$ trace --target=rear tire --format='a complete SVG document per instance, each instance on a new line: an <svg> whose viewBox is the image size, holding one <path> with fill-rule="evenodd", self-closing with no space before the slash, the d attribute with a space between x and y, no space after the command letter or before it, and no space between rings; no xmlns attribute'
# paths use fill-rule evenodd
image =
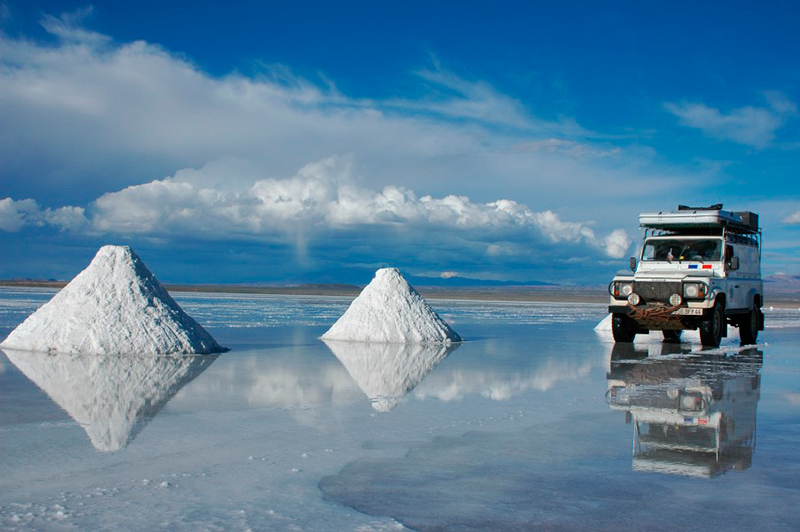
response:
<svg viewBox="0 0 800 532"><path fill-rule="evenodd" d="M633 342L636 334L636 322L625 314L613 314L612 321L612 331L615 342Z"/></svg>
<svg viewBox="0 0 800 532"><path fill-rule="evenodd" d="M757 307L749 311L747 315L739 324L740 342L742 346L755 344L757 339L760 322L760 311Z"/></svg>
<svg viewBox="0 0 800 532"><path fill-rule="evenodd" d="M704 347L719 347L722 336L722 329L725 325L724 307L721 303L717 302L712 311L711 315L708 319L701 322L699 326L701 343Z"/></svg>
<svg viewBox="0 0 800 532"><path fill-rule="evenodd" d="M664 341L670 343L679 343L682 331L680 330L662 330Z"/></svg>

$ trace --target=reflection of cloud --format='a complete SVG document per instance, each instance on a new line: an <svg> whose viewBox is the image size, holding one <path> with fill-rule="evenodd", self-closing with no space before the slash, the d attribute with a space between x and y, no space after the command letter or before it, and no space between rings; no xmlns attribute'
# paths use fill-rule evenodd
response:
<svg viewBox="0 0 800 532"><path fill-rule="evenodd" d="M786 392L781 395L791 404L794 405L800 405L800 392Z"/></svg>
<svg viewBox="0 0 800 532"><path fill-rule="evenodd" d="M328 402L336 403L343 399L351 399L357 395L351 381L346 374L338 365L327 364L323 366L317 365L313 372L299 368L295 369L279 366L252 375L252 380L246 385L245 392L248 403L254 406L279 407L283 408L306 407Z"/></svg>
<svg viewBox="0 0 800 532"><path fill-rule="evenodd" d="M445 402L461 400L468 395L477 394L495 401L507 400L531 390L542 391L550 390L559 383L577 380L588 375L596 363L565 360L548 359L539 367L522 371L505 372L479 368L472 370L457 369L434 373L414 392L414 396L420 398L436 398Z"/></svg>
<svg viewBox="0 0 800 532"><path fill-rule="evenodd" d="M368 397L373 401L373 406L376 410L385 411L393 409L406 394L417 386L430 371L451 352L458 347L457 345L372 343L325 340L325 343Z"/></svg>
<svg viewBox="0 0 800 532"><path fill-rule="evenodd" d="M152 357L51 354L11 350L3 350L9 360L63 409L85 430L95 448L101 451L117 451L127 446L150 419L156 415L179 390L206 370L217 359L216 355Z"/></svg>
<svg viewBox="0 0 800 532"><path fill-rule="evenodd" d="M228 400L241 401L249 407L304 410L324 404L346 404L361 397L361 393L340 363L331 357L310 359L303 356L304 352L298 351L286 357L278 357L274 354L259 350L248 354L239 352L222 358L204 378L181 394L181 401L186 400L193 405L201 403L209 397L217 397L222 393Z"/></svg>
<svg viewBox="0 0 800 532"><path fill-rule="evenodd" d="M372 400L376 410L391 410L404 396L420 400L460 401L469 396L476 395L495 401L504 401L531 391L543 392L555 389L558 385L585 378L593 369L606 361L602 357L588 361L575 358L552 357L532 359L529 368L506 368L489 364L483 354L477 360L470 357L471 344L435 345L375 344L356 342L326 341L326 345L337 360L332 357L306 356L300 350L284 357L258 350L248 354L239 353L224 357L203 379L181 394L181 402L186 401L194 405L221 394L228 400L241 402L249 407L291 409L299 413L308 413L321 404L345 405L357 402L365 396ZM462 349L465 357L453 356L442 362L454 348Z"/></svg>

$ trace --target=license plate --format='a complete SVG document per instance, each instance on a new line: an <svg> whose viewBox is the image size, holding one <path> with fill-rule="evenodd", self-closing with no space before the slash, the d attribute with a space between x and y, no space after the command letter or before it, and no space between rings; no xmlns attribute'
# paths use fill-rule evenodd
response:
<svg viewBox="0 0 800 532"><path fill-rule="evenodd" d="M704 309L700 308L680 308L671 313L674 315L695 315L702 316Z"/></svg>

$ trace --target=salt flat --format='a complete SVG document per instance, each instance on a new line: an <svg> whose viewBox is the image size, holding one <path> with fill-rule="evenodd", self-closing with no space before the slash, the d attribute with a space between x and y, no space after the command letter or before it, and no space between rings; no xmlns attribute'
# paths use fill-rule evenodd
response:
<svg viewBox="0 0 800 532"><path fill-rule="evenodd" d="M0 530L42 530L373 530L622 529L744 529L798 530L800 406L800 312L794 309L767 310L767 328L755 350L742 350L731 337L720 350L705 353L692 341L676 347L644 342L633 349L617 349L593 328L605 315L604 304L433 300L435 311L457 329L466 341L451 352L330 348L317 339L348 307L350 298L199 294L173 294L183 308L230 350L179 379L165 379L167 402L120 419L115 408L125 406L104 400L89 418L73 418L64 398L28 377L4 355L0 360ZM710 390L708 425L697 412L679 416L696 444L717 420L727 419L725 438L737 444L719 453L634 450L637 423L647 423L654 403L700 390ZM0 339L52 295L52 291L0 289ZM138 357L119 357L109 370L116 374L147 375ZM110 450L97 447L90 434L111 433L124 422L125 433ZM369 366L376 357L400 363L390 368ZM129 406L136 390L125 390ZM104 369L92 366L94 379Z"/></svg>

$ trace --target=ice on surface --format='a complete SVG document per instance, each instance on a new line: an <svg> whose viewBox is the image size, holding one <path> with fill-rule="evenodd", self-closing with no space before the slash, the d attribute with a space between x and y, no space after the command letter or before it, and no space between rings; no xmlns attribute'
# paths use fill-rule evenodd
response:
<svg viewBox="0 0 800 532"><path fill-rule="evenodd" d="M166 356L162 357L108 356L77 354L55 354L4 349L3 351L12 363L76 421L84 429L95 448L100 451L118 451L127 446L143 428L181 388L197 377L213 363L217 356Z"/></svg>
<svg viewBox="0 0 800 532"><path fill-rule="evenodd" d="M390 343L448 344L461 341L461 337L444 321L436 313L406 280L396 268L384 268L377 271L373 280L366 287L334 325L321 338L325 340L333 340Z"/></svg>
<svg viewBox="0 0 800 532"><path fill-rule="evenodd" d="M325 344L342 364L361 389L370 399L375 410L386 412L395 408L402 398L415 388L434 367L459 345L439 344L412 344L349 342L332 340L324 340Z"/></svg>
<svg viewBox="0 0 800 532"><path fill-rule="evenodd" d="M30 316L11 333L0 346L4 348L30 351L63 353L161 355L166 354L205 354L225 351L208 332L181 309L130 247L109 245L101 248L89 265L55 296Z"/></svg>

